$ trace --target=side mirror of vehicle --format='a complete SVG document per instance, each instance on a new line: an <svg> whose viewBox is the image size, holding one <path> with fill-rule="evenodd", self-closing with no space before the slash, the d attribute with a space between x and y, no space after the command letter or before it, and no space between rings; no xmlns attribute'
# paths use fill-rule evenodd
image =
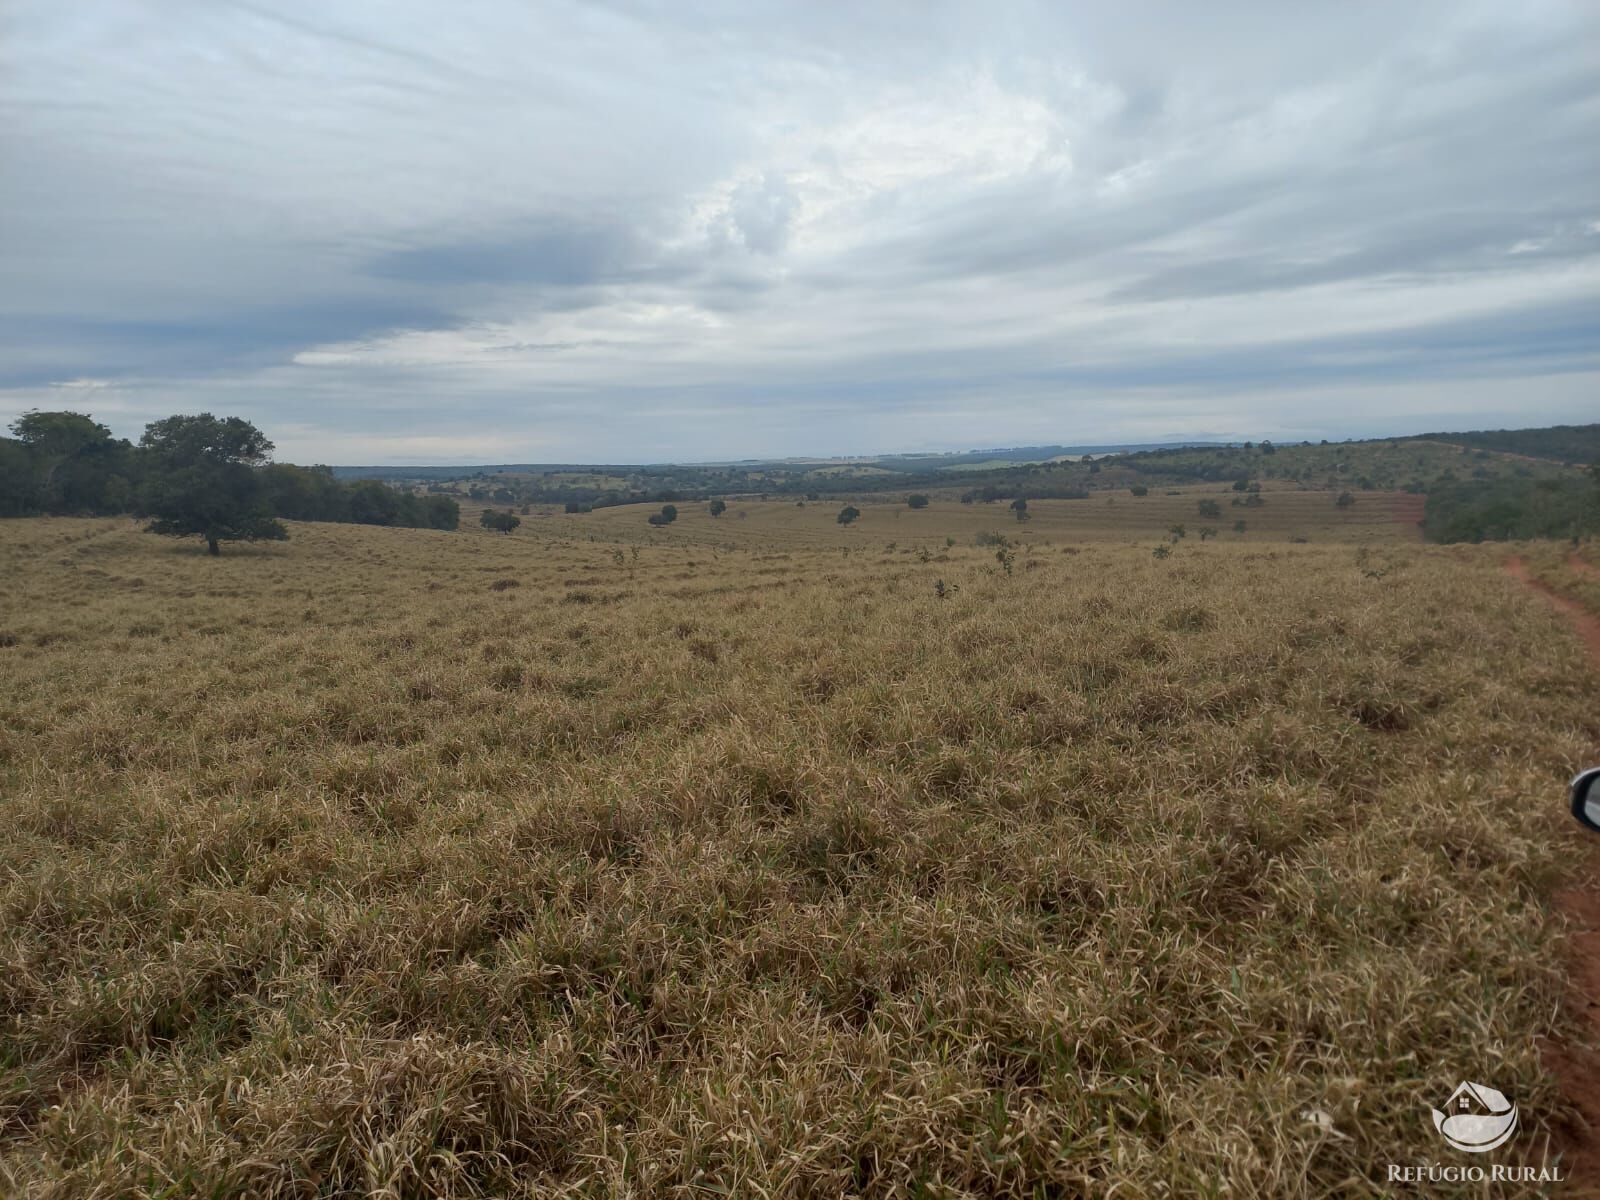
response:
<svg viewBox="0 0 1600 1200"><path fill-rule="evenodd" d="M1590 768L1576 776L1570 785L1571 807L1573 816L1582 824L1593 831L1600 832L1600 768Z"/></svg>

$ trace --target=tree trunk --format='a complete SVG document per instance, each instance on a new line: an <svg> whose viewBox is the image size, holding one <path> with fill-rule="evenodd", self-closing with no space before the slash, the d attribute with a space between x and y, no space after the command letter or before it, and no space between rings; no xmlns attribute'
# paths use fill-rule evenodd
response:
<svg viewBox="0 0 1600 1200"><path fill-rule="evenodd" d="M213 537L207 539L208 543L208 553L212 556L219 556L220 552L218 540Z"/></svg>

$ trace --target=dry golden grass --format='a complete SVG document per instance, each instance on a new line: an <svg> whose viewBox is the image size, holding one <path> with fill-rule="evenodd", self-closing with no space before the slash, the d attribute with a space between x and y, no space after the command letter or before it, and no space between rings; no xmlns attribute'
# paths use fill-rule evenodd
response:
<svg viewBox="0 0 1600 1200"><path fill-rule="evenodd" d="M0 523L0 772L7 837L0 849L0 1192L42 1195L1369 1195L1387 1166L1446 1157L1427 1113L1463 1078L1483 1078L1517 1098L1525 1118L1514 1157L1540 1163L1563 1109L1535 1040L1578 1028L1562 1009L1561 924L1547 900L1579 836L1561 814L1560 785L1596 741L1600 694L1559 615L1507 577L1493 548L1185 541L1164 561L1144 545L1045 545L1040 515L1008 573L972 541L958 505L894 519L868 506L862 530L789 528L814 508L711 522L686 505L664 535L624 512L532 519L515 535L296 525L290 543L205 554L110 520Z"/></svg>

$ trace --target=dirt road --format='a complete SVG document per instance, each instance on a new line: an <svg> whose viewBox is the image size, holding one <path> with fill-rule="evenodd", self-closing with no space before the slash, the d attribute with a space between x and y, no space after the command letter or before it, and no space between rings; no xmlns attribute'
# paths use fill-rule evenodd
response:
<svg viewBox="0 0 1600 1200"><path fill-rule="evenodd" d="M1543 1050L1544 1060L1561 1085L1564 1094L1582 1116L1580 1127L1568 1131L1568 1140L1562 1145L1563 1159L1570 1163L1571 1195L1600 1195L1600 1054L1584 1048L1548 1043ZM1555 906L1573 923L1569 947L1569 970L1573 1008L1587 1019L1593 1043L1600 1044L1600 845L1596 845L1574 875L1571 885L1554 895ZM1507 561L1506 570L1521 583L1540 594L1567 617L1586 645L1592 665L1600 670L1600 619L1535 578L1522 558L1514 556Z"/></svg>

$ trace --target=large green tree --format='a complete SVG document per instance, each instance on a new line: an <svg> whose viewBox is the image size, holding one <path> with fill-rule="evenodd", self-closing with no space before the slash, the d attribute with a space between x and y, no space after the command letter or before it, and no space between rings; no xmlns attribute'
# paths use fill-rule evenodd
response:
<svg viewBox="0 0 1600 1200"><path fill-rule="evenodd" d="M259 470L274 446L252 423L236 417L221 418L206 414L173 416L148 425L140 441L149 471L142 494L142 507L151 518L150 531L171 536L201 536L213 556L219 554L221 541L283 540L288 537L285 527L271 516L268 497Z"/></svg>
<svg viewBox="0 0 1600 1200"><path fill-rule="evenodd" d="M110 429L85 414L69 411L31 411L17 418L10 427L28 458L30 479L28 502L46 511L67 513L121 511L128 501L131 449L126 441L114 439Z"/></svg>

